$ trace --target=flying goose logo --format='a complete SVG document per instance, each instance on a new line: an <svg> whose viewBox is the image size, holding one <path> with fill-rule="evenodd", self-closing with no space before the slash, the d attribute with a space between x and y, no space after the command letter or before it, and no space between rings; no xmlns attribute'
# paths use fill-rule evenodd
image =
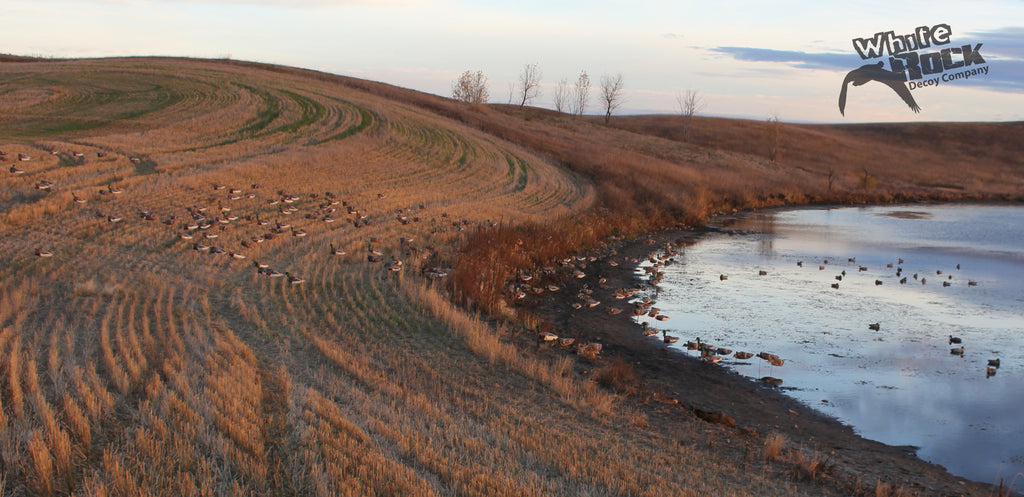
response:
<svg viewBox="0 0 1024 497"><path fill-rule="evenodd" d="M937 24L933 26L919 26L912 33L897 36L894 31L877 32L871 37L852 39L854 48L863 60L881 58L888 54L889 69L884 69L885 62L881 60L860 67L849 72L844 79L839 97L839 111L845 116L849 85L860 86L872 81L883 83L892 89L915 114L922 111L911 92L913 90L938 86L942 82L951 82L972 77L988 75L989 68L981 53L982 43L968 44L957 47L936 48L951 43L952 30L948 24ZM934 46L936 51L923 51Z"/></svg>
<svg viewBox="0 0 1024 497"><path fill-rule="evenodd" d="M910 91L905 84L903 75L883 68L884 63L880 61L874 64L868 64L849 72L844 80L839 99L839 107L841 114L845 115L848 87L851 82L854 86L860 86L872 81L877 81L887 85L916 113L920 112L920 108L914 99Z"/></svg>

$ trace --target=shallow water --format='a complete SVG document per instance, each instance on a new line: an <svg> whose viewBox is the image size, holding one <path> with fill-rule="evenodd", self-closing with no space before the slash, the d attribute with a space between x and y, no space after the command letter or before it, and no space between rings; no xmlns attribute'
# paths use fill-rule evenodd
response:
<svg viewBox="0 0 1024 497"><path fill-rule="evenodd" d="M751 377L776 376L790 395L854 427L862 436L893 445L913 445L921 458L945 466L954 474L993 484L1024 471L1024 227L1024 207L983 205L917 205L855 208L788 210L754 213L727 222L738 233L701 235L698 243L682 249L664 269L665 278L654 298L668 321L640 320L683 339L674 347L695 339L738 351L775 353L787 361L779 368L757 358L741 361L727 357L721 364ZM963 338L963 356L950 354L949 335ZM994 375L986 375L987 360L999 358L1000 366ZM899 267L908 283L900 284ZM869 330L871 323L879 323L879 331Z"/></svg>

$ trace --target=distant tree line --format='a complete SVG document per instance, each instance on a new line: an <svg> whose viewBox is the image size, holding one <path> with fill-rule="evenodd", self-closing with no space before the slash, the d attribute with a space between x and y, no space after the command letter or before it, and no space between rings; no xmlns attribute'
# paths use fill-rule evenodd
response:
<svg viewBox="0 0 1024 497"><path fill-rule="evenodd" d="M568 112L574 116L582 116L586 111L589 101L592 87L590 77L586 70L581 70L575 81L571 84L565 77L556 85L553 100L556 112ZM525 107L541 95L541 87L542 73L535 62L525 65L519 76L517 81L509 84L509 104L515 102L521 107ZM467 70L452 84L452 99L472 104L488 103L489 95L486 76L480 71ZM601 77L600 96L605 116L605 123L609 122L611 117L624 101L624 88L623 77L620 73L613 76L605 75Z"/></svg>
<svg viewBox="0 0 1024 497"><path fill-rule="evenodd" d="M592 83L587 70L581 70L574 81L562 77L555 86L552 98L554 110L560 113L568 113L575 117L584 115L590 102ZM542 93L541 83L543 75L537 63L529 63L524 66L517 80L508 82L508 104L524 107L536 100ZM488 103L489 96L486 76L480 71L465 71L452 85L452 99L472 104ZM613 115L625 101L624 79L621 73L613 75L606 74L601 77L598 89L598 95L605 123L609 123ZM695 89L675 93L680 122L681 140L689 141L696 122L694 117L702 111L706 103L704 99ZM766 122L766 134L769 159L773 162L777 160L779 155L778 145L782 127L777 115Z"/></svg>

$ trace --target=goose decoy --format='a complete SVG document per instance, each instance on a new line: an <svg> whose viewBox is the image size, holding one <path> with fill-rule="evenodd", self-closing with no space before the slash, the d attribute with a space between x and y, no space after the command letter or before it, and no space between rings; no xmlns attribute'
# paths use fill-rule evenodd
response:
<svg viewBox="0 0 1024 497"><path fill-rule="evenodd" d="M53 255L52 251L41 249L37 249L34 254L38 257L46 258L48 257L52 257Z"/></svg>
<svg viewBox="0 0 1024 497"><path fill-rule="evenodd" d="M333 256L338 256L345 255L346 252L344 250L338 249L331 242L330 247L330 254Z"/></svg>
<svg viewBox="0 0 1024 497"><path fill-rule="evenodd" d="M294 285L303 283L305 280L297 276L292 275L286 271L285 275L288 279L289 284Z"/></svg>

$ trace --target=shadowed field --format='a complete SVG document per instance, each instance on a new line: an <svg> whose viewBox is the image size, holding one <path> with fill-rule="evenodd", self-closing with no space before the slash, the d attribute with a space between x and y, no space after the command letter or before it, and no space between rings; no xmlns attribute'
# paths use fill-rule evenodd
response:
<svg viewBox="0 0 1024 497"><path fill-rule="evenodd" d="M521 324L537 318L515 311L506 286L522 271L532 271L606 238L697 221L720 209L796 202L897 197L999 198L1021 196L1020 146L982 164L983 173L950 177L941 169L919 178L878 166L859 182L860 165L843 165L833 192L824 188L828 161L784 162L800 146L785 142L782 162L772 164L733 136L726 123L709 123L694 145L673 139L669 119L620 119L615 129L542 111L466 107L441 98L378 84L298 70L226 61L131 58L0 63L0 274L0 489L4 495L795 495L842 494L848 487L789 469L813 466L817 452L778 449L760 434L710 425L688 413L665 414L646 397L601 385L590 377L607 364L555 349L539 350ZM879 137L857 128L796 127L795 142L838 141L836 152ZM470 313L478 309L519 319L497 322Z"/></svg>

